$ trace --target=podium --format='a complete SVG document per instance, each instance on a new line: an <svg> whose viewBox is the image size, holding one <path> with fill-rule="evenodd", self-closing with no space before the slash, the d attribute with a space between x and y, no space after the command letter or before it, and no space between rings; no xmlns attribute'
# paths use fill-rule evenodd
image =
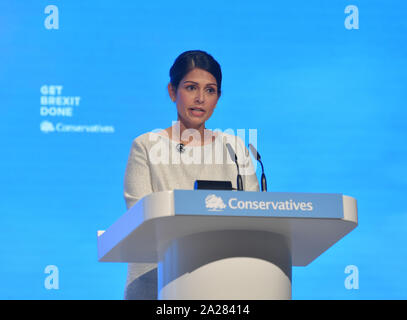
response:
<svg viewBox="0 0 407 320"><path fill-rule="evenodd" d="M174 190L153 193L140 200L105 231L98 231L97 245L98 249L98 261L103 262L119 262L158 263L158 299L244 300L249 299L291 299L292 288L291 283L292 266L306 266L357 226L357 200L343 194L227 191L215 190Z"/></svg>

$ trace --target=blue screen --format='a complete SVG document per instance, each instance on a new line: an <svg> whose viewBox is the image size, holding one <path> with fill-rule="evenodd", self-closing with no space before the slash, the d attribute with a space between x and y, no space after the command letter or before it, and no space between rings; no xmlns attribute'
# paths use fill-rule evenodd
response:
<svg viewBox="0 0 407 320"><path fill-rule="evenodd" d="M357 199L359 226L306 267L293 267L292 286L293 299L406 299L407 211L404 207L407 188L407 112L405 108L407 75L406 15L407 4L402 1L299 1L154 1L7 1L0 2L0 146L1 274L0 299L123 299L127 264L97 262L97 230L105 230L126 211L123 195L123 179L132 140L143 133L170 126L177 118L176 109L168 94L169 69L178 55L186 50L201 49L213 55L223 68L222 95L207 128L243 130L249 140L249 130L255 130L258 150L264 162L269 191L288 192L342 193ZM58 275L58 281L49 287L50 270ZM349 286L348 276L357 276Z"/></svg>

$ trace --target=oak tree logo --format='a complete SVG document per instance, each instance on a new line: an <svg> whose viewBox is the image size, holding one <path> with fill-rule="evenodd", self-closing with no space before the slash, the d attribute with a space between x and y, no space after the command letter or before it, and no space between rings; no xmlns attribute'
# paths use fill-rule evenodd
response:
<svg viewBox="0 0 407 320"><path fill-rule="evenodd" d="M46 120L45 120L41 122L40 126L40 130L45 133L47 133L55 131L54 125L50 122Z"/></svg>
<svg viewBox="0 0 407 320"><path fill-rule="evenodd" d="M217 195L211 194L205 198L205 203L206 209L207 207L209 211L224 211L222 210L226 208L226 206L223 201L222 198L215 196Z"/></svg>

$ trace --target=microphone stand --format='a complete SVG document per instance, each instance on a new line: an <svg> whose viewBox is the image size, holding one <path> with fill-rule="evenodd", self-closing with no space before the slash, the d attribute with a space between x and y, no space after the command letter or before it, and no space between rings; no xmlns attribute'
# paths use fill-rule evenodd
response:
<svg viewBox="0 0 407 320"><path fill-rule="evenodd" d="M234 161L237 167L237 190L242 191L243 191L243 182L242 177L240 174L240 170L239 168L237 156L233 149L229 143L227 143L226 146L228 150L230 156L232 160L233 161Z"/></svg>
<svg viewBox="0 0 407 320"><path fill-rule="evenodd" d="M261 160L260 159L258 160L261 165L262 170L261 181L261 188L262 192L266 192L267 190L267 183L266 178L264 172L264 168Z"/></svg>
<svg viewBox="0 0 407 320"><path fill-rule="evenodd" d="M266 192L267 190L267 183L264 171L264 167L262 162L261 159L260 155L255 148L250 142L249 144L249 148L256 159L261 165L262 170L261 181L261 188L262 192Z"/></svg>
<svg viewBox="0 0 407 320"><path fill-rule="evenodd" d="M240 174L239 166L237 161L237 157L235 154L235 161L237 168L238 173L237 176L237 190L242 191L243 189L243 183L242 176Z"/></svg>

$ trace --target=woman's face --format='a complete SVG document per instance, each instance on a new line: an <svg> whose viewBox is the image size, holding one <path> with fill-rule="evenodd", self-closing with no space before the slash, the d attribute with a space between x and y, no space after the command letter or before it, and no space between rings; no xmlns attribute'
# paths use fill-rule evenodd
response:
<svg viewBox="0 0 407 320"><path fill-rule="evenodd" d="M168 89L171 99L176 103L178 115L178 119L185 128L189 128L200 129L204 128L205 123L211 116L216 106L218 99L218 91L217 82L213 75L203 69L195 68L188 73L180 82L176 91L174 89L171 84L168 85Z"/></svg>

